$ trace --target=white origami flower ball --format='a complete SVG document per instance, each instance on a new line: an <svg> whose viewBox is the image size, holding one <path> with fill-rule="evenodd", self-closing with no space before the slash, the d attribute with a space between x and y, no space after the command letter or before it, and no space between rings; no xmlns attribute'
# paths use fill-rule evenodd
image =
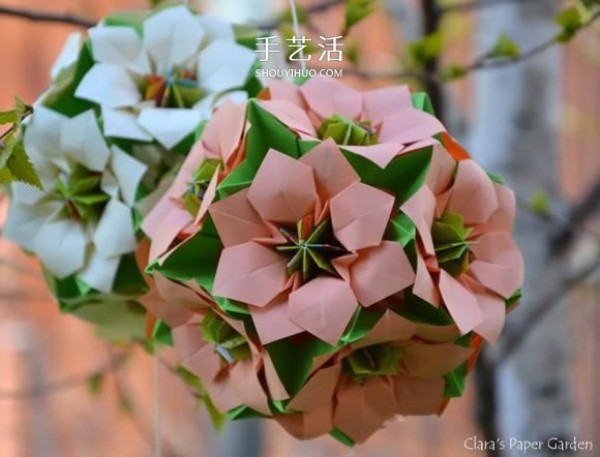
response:
<svg viewBox="0 0 600 457"><path fill-rule="evenodd" d="M167 149L173 148L195 129L203 119L208 118L213 107L228 96L238 100L247 98L246 93L241 90L247 81L255 61L255 52L236 43L232 25L214 17L194 14L185 6L177 6L159 10L144 21L141 34L132 27L101 24L89 30L90 42L95 63L82 79L75 92L76 97L97 103L101 108L105 136L148 142L156 140Z"/></svg>
<svg viewBox="0 0 600 457"><path fill-rule="evenodd" d="M24 145L43 183L44 191L25 185L14 183L12 199L5 227L5 236L38 256L47 270L59 279L75 274L78 279L102 293L111 292L122 255L133 253L137 244L134 228L133 210L139 183L147 169L145 165L116 147L109 147L103 138L93 111L89 110L73 118L69 118L43 107L38 107L32 116L24 134Z"/></svg>

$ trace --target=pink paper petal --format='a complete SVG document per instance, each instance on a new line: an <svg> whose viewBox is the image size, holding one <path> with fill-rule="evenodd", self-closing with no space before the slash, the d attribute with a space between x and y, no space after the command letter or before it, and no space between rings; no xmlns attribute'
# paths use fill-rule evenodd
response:
<svg viewBox="0 0 600 457"><path fill-rule="evenodd" d="M343 280L325 277L317 277L304 285L291 294L289 300L289 317L296 324L320 339L333 345L338 342L357 307L357 301L349 285Z"/></svg>
<svg viewBox="0 0 600 457"><path fill-rule="evenodd" d="M427 255L431 256L435 256L435 248L431 234L432 226L434 220L436 200L434 195L428 186L423 186L407 201L400 208L411 220L415 224L417 231Z"/></svg>
<svg viewBox="0 0 600 457"><path fill-rule="evenodd" d="M430 379L423 379L413 378L402 375L398 375L394 380L394 391L396 398L397 408L397 413L406 416L421 416L437 414L441 410L444 400L445 381L444 378Z"/></svg>
<svg viewBox="0 0 600 457"><path fill-rule="evenodd" d="M479 280L481 284L505 298L508 298L522 286L524 279L524 265L522 255L516 244L508 232L493 232L482 235L472 249L476 259L470 266L469 274Z"/></svg>
<svg viewBox="0 0 600 457"><path fill-rule="evenodd" d="M245 359L234 363L230 371L231 382L238 397L242 403L249 406L253 409L268 416L272 415L271 414L266 395L258 378L256 367L252 359Z"/></svg>
<svg viewBox="0 0 600 457"><path fill-rule="evenodd" d="M450 342L455 341L459 337L461 333L456 325L444 325L440 326L421 324L416 334L421 339L433 342Z"/></svg>
<svg viewBox="0 0 600 457"><path fill-rule="evenodd" d="M409 261L401 245L395 242L383 241L379 246L362 250L358 258L352 265L350 270L351 276L351 286L360 304L367 307L410 286L414 282L415 274Z"/></svg>
<svg viewBox="0 0 600 457"><path fill-rule="evenodd" d="M410 88L406 85L395 86L377 89L370 91L364 92L364 118L376 123L381 121L399 111L412 107Z"/></svg>
<svg viewBox="0 0 600 457"><path fill-rule="evenodd" d="M345 146L344 149L368 159L383 169L385 169L393 159L399 155L404 149L404 145L397 142L383 142L369 146Z"/></svg>
<svg viewBox="0 0 600 457"><path fill-rule="evenodd" d="M442 302L440 293L438 287L434 282L422 256L417 253L417 269L413 291L414 294L425 301L436 307L440 306Z"/></svg>
<svg viewBox="0 0 600 457"><path fill-rule="evenodd" d="M210 206L213 202L215 198L217 186L219 182L219 174L221 171L220 165L215 171L212 176L207 187L203 198L202 199L198 212L194 221L195 225L200 225L206 214Z"/></svg>
<svg viewBox="0 0 600 457"><path fill-rule="evenodd" d="M333 140L329 139L321 143L300 159L300 162L304 163L310 166L313 170L317 188L321 201L326 202L346 188L356 182L360 182L360 178L343 155Z"/></svg>
<svg viewBox="0 0 600 457"><path fill-rule="evenodd" d="M303 101L300 95L300 91L299 87L294 84L282 80L272 79L269 82L268 87L270 95L270 100L285 100L290 102L298 106L303 108Z"/></svg>
<svg viewBox="0 0 600 457"><path fill-rule="evenodd" d="M272 361L268 356L264 355L263 358L265 373L265 377L269 392L270 398L276 401L281 401L289 399L289 395L286 390L281 381L276 371Z"/></svg>
<svg viewBox="0 0 600 457"><path fill-rule="evenodd" d="M478 303L473 294L460 283L445 271L440 271L439 287L442 297L447 308L456 324L462 333L465 334L472 330L481 323L482 318Z"/></svg>
<svg viewBox="0 0 600 457"><path fill-rule="evenodd" d="M221 239L225 247L228 247L249 241L255 238L265 237L269 236L270 232L269 228L264 224L257 212L247 199L248 189L244 189L218 202L214 203L210 206L209 211Z"/></svg>
<svg viewBox="0 0 600 457"><path fill-rule="evenodd" d="M275 416L275 420L289 433L296 438L302 440L307 440L315 438L328 433L334 428L333 423L333 401L322 405L319 409L308 412L279 415Z"/></svg>
<svg viewBox="0 0 600 457"><path fill-rule="evenodd" d="M213 381L204 381L204 385L212 401L217 409L218 410L223 413L243 405L244 401L239 396L231 380L229 375L226 373L218 377Z"/></svg>
<svg viewBox="0 0 600 457"><path fill-rule="evenodd" d="M222 253L219 262L213 288L214 295L244 302L254 306L263 307L273 300L282 290L287 280L286 259L273 250L253 242L246 243L226 248Z"/></svg>
<svg viewBox="0 0 600 457"><path fill-rule="evenodd" d="M387 310L366 337L353 344L352 347L356 349L381 343L403 341L409 340L416 332L419 326L415 323L411 322L390 310Z"/></svg>
<svg viewBox="0 0 600 457"><path fill-rule="evenodd" d="M447 211L463 215L464 223L468 225L485 223L498 210L499 205L494 185L488 175L473 160L464 160L459 163L458 169L447 207Z"/></svg>
<svg viewBox="0 0 600 457"><path fill-rule="evenodd" d="M351 282L350 275L350 267L358 258L360 254L354 253L350 253L336 258L331 261L332 266L333 266L342 279L349 283Z"/></svg>
<svg viewBox="0 0 600 457"><path fill-rule="evenodd" d="M383 122L379 137L380 142L395 142L404 144L408 144L420 141L431 137L440 132L445 131L445 128L438 119L429 114L414 108L408 108L389 117Z"/></svg>
<svg viewBox="0 0 600 457"><path fill-rule="evenodd" d="M363 101L361 93L336 80L325 78L312 78L303 85L300 90L306 102L311 110L322 120L330 117L335 114L352 119L358 118L361 114Z"/></svg>
<svg viewBox="0 0 600 457"><path fill-rule="evenodd" d="M335 235L339 242L347 249L351 251L379 245L381 241L389 220L395 201L394 197L374 187L361 183L355 183L338 194L330 202L332 223Z"/></svg>
<svg viewBox="0 0 600 457"><path fill-rule="evenodd" d="M262 107L290 129L296 132L316 139L317 133L306 113L302 108L286 100L268 100L260 103L261 108Z"/></svg>
<svg viewBox="0 0 600 457"><path fill-rule="evenodd" d="M482 322L473 330L491 343L495 343L498 339L504 326L506 315L506 308L504 300L492 294L478 294L476 295L482 315Z"/></svg>
<svg viewBox="0 0 600 457"><path fill-rule="evenodd" d="M289 316L287 295L284 293L263 308L258 308L252 307L250 310L253 322L254 322L261 344L265 345L275 341L295 335L304 331L302 328L293 323Z"/></svg>
<svg viewBox="0 0 600 457"><path fill-rule="evenodd" d="M341 373L342 366L338 363L330 367L318 370L307 382L304 386L288 405L291 410L306 411L316 410L325 404L332 401L335 389Z"/></svg>
<svg viewBox="0 0 600 457"><path fill-rule="evenodd" d="M262 217L269 221L274 222L294 224L303 217L314 211L318 197L312 168L288 156L271 149L263 161L253 182L248 192L247 198Z"/></svg>
<svg viewBox="0 0 600 457"><path fill-rule="evenodd" d="M453 159L443 146L439 144L433 147L431 162L426 179L426 182L428 186L432 191L434 195L439 195L446 191L451 185L457 162Z"/></svg>
<svg viewBox="0 0 600 457"><path fill-rule="evenodd" d="M421 378L437 378L445 375L452 371L466 361L473 354L473 349L469 347L465 347L452 344L432 344L416 343L403 346L401 362L409 375Z"/></svg>
<svg viewBox="0 0 600 457"><path fill-rule="evenodd" d="M334 425L345 434L358 443L364 442L379 429L383 426L385 422L396 414L397 408L393 386L386 378L380 377L367 378L364 383L350 381L342 387L338 389L337 400L334 416Z"/></svg>

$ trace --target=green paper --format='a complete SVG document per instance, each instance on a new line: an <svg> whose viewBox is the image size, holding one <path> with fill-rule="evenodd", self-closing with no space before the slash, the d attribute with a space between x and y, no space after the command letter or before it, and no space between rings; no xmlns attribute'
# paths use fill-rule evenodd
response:
<svg viewBox="0 0 600 457"><path fill-rule="evenodd" d="M410 218L404 214L398 214L391 219L387 228L385 239L395 241L405 247L412 241L415 240L416 234L416 227Z"/></svg>
<svg viewBox="0 0 600 457"><path fill-rule="evenodd" d="M340 342L345 345L352 343L365 338L383 315L385 311L384 309L372 308L366 308L359 306L355 312L351 321L343 336L341 337Z"/></svg>
<svg viewBox="0 0 600 457"><path fill-rule="evenodd" d="M429 325L445 326L453 324L453 320L448 313L443 307L435 307L415 295L411 292L407 291L405 294L405 301L401 306L394 310L396 312L403 317L413 322Z"/></svg>
<svg viewBox="0 0 600 457"><path fill-rule="evenodd" d="M413 106L418 109L434 116L435 116L435 112L430 98L428 94L424 92L417 92L412 94L411 93L412 102Z"/></svg>
<svg viewBox="0 0 600 457"><path fill-rule="evenodd" d="M302 341L299 337L274 342L267 345L265 347L271 358L277 373L288 394L293 395L297 393L309 377L314 358L321 355L335 352L337 348L315 338L307 339ZM290 354L295 355L290 358Z"/></svg>
<svg viewBox="0 0 600 457"><path fill-rule="evenodd" d="M464 393L466 385L467 373L467 361L448 374L444 377L446 381L444 395L446 398L461 397Z"/></svg>
<svg viewBox="0 0 600 457"><path fill-rule="evenodd" d="M352 379L362 379L373 376L392 376L397 374L401 358L401 349L393 346L389 344L379 344L370 346L356 350L346 357L343 362L345 371Z"/></svg>
<svg viewBox="0 0 600 457"><path fill-rule="evenodd" d="M167 346L173 346L173 340L172 333L170 327L161 320L158 320L155 325L153 331L152 337L157 341Z"/></svg>
<svg viewBox="0 0 600 457"><path fill-rule="evenodd" d="M341 431L336 428L330 432L330 436L331 436L338 441L344 445L348 447L353 447L357 444L355 442Z"/></svg>
<svg viewBox="0 0 600 457"><path fill-rule="evenodd" d="M240 334L224 320L213 311L209 311L204 318L200 326L203 336L206 341L215 345L222 349L226 350L231 358L230 360L225 357L219 351L215 351L227 362L230 363L251 357L251 353L250 348L244 336Z"/></svg>
<svg viewBox="0 0 600 457"><path fill-rule="evenodd" d="M334 114L331 118L325 119L317 131L319 138L323 140L331 138L339 145L366 146L374 145L378 143L378 134L369 121L357 122L347 118Z"/></svg>

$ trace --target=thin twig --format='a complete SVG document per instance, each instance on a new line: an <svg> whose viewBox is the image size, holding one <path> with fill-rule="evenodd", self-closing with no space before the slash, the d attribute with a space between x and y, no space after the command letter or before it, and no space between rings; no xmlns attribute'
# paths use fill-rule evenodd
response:
<svg viewBox="0 0 600 457"><path fill-rule="evenodd" d="M48 383L40 387L34 389L20 390L0 390L0 400L20 400L50 395L58 393L84 385L95 376L102 375L112 372L116 372L119 368L123 366L129 355L129 351L126 351L113 356L107 362L97 369L84 375L74 375L63 379Z"/></svg>
<svg viewBox="0 0 600 457"><path fill-rule="evenodd" d="M69 13L60 13L46 12L2 5L0 5L0 15L6 15L36 22L48 22L72 25L87 28L92 27L98 22L87 18Z"/></svg>
<svg viewBox="0 0 600 457"><path fill-rule="evenodd" d="M547 0L477 0L473 1L469 1L461 2L439 7L439 14L456 13L463 13L472 12L491 7L498 6L509 3L516 3L518 2L523 3L527 1L549 1Z"/></svg>
<svg viewBox="0 0 600 457"><path fill-rule="evenodd" d="M596 259L565 278L552 284L542 296L527 307L525 307L520 311L521 319L513 325L507 328L503 337L504 344L500 345L497 353L495 357L495 363L501 363L512 355L520 346L525 340L535 326L554 308L565 298L572 289L579 285L590 277L600 269L600 255Z"/></svg>

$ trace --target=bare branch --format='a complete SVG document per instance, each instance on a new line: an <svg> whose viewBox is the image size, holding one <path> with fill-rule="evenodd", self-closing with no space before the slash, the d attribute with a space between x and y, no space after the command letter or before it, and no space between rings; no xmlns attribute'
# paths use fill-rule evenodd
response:
<svg viewBox="0 0 600 457"><path fill-rule="evenodd" d="M565 278L549 286L547 290L535 301L529 306L520 310L521 319L513 325L507 328L503 337L504 344L500 345L499 350L495 358L495 363L501 363L512 355L520 346L525 340L533 328L546 316L548 312L559 304L568 294L571 290L582 283L600 269L600 254L596 259Z"/></svg>
<svg viewBox="0 0 600 457"><path fill-rule="evenodd" d="M440 7L439 12L440 14L453 13L463 13L472 12L486 8L498 6L509 3L514 3L519 2L523 3L527 1L549 1L547 0L477 0L473 1L468 1L456 3Z"/></svg>
<svg viewBox="0 0 600 457"><path fill-rule="evenodd" d="M0 390L0 400L22 400L30 398L41 397L62 392L69 389L79 387L86 384L94 376L107 374L116 371L124 365L129 355L129 350L121 353L113 355L107 362L97 369L84 375L76 375L52 382L46 384L40 387L34 389L22 390Z"/></svg>
<svg viewBox="0 0 600 457"><path fill-rule="evenodd" d="M585 223L600 207L600 177L590 191L587 196L582 199L580 203L576 204L571 210L568 219L563 223L556 236L552 241L553 251L556 253L562 252L566 246L569 246L578 233L584 228Z"/></svg>
<svg viewBox="0 0 600 457"><path fill-rule="evenodd" d="M0 5L0 15L6 15L36 22L47 22L64 24L87 28L94 26L97 22L90 19L69 13L60 13L44 12L35 10L31 10L17 7L5 6Z"/></svg>

